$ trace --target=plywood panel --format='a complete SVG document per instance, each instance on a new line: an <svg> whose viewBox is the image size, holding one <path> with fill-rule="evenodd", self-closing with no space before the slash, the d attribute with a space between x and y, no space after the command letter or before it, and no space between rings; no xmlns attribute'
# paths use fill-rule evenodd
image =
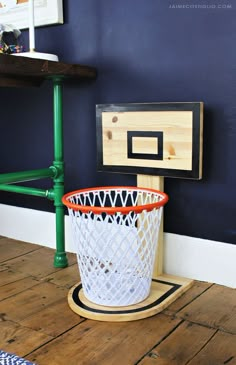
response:
<svg viewBox="0 0 236 365"><path fill-rule="evenodd" d="M190 103L164 103L112 104L108 105L104 104L97 105L96 113L97 123L97 165L99 171L105 171L126 173L164 176L200 179L202 175L202 152L203 130L203 103Z"/></svg>
<svg viewBox="0 0 236 365"><path fill-rule="evenodd" d="M152 280L150 295L144 300L138 303L132 305L116 307L114 306L103 306L92 302L87 299L83 292L82 284L80 282L70 289L68 296L68 302L71 309L76 313L86 318L102 321L114 322L127 321L133 321L149 317L161 312L164 309L184 292L192 285L193 281L188 279L163 274Z"/></svg>
<svg viewBox="0 0 236 365"><path fill-rule="evenodd" d="M163 273L163 237L164 213L163 211L161 221L159 229L159 233L157 246L157 250L155 255L155 259L153 273L153 277L155 278ZM154 189L164 192L164 179L163 177L147 175L137 175L137 185L138 187L142 187Z"/></svg>
<svg viewBox="0 0 236 365"><path fill-rule="evenodd" d="M173 111L136 111L128 112L106 112L102 114L103 136L103 161L104 165L116 165L144 167L148 166L154 168L171 169L188 170L192 170L192 140L193 116L191 111L183 111L179 112ZM143 158L128 158L127 135L127 131L137 132L141 131L146 132L153 132L155 131L164 133L163 156L163 160L158 160ZM139 142L134 140L133 153L138 150L139 154L153 154L153 141L154 137L147 137L139 137ZM155 138L157 142L158 147L158 138ZM118 119L114 123L114 118ZM149 138L151 138L151 148ZM156 153L158 156L158 149Z"/></svg>

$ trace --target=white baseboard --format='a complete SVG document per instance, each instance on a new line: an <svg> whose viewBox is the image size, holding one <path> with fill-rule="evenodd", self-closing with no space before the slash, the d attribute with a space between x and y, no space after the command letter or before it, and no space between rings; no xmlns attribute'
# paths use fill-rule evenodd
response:
<svg viewBox="0 0 236 365"><path fill-rule="evenodd" d="M25 208L18 207L0 204L0 235L11 238L52 248L56 248L55 220L55 214L53 213ZM65 216L65 226L66 248L66 252L74 252L72 237L70 230L68 216Z"/></svg>
<svg viewBox="0 0 236 365"><path fill-rule="evenodd" d="M236 245L202 239L174 234L168 233L164 233L164 271L169 274L215 283L236 288L236 266L235 262L236 254ZM0 235L48 247L55 248L55 214L52 213L0 204ZM65 216L66 251L71 252L75 252L69 222L68 216Z"/></svg>
<svg viewBox="0 0 236 365"><path fill-rule="evenodd" d="M164 270L166 273L185 277L219 284L235 288L236 286L236 245L220 242L191 237L168 233L164 233Z"/></svg>

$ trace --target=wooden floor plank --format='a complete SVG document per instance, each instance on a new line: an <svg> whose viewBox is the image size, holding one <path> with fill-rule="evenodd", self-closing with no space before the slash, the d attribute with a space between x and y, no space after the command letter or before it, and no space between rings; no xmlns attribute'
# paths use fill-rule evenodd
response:
<svg viewBox="0 0 236 365"><path fill-rule="evenodd" d="M8 320L12 320L18 323L29 316L38 312L45 307L57 301L62 298L66 298L67 294L67 288L59 287L55 285L50 283L44 282L26 290L14 296L0 302L0 313L5 313Z"/></svg>
<svg viewBox="0 0 236 365"><path fill-rule="evenodd" d="M9 269L5 268L5 270L1 271L0 274L0 287L14 282L22 279L27 277L28 275L24 273L21 273L13 271Z"/></svg>
<svg viewBox="0 0 236 365"><path fill-rule="evenodd" d="M216 332L216 330L188 322L184 322L152 351L152 353L156 353L158 360L175 363L179 365L185 365L194 355L198 353ZM152 363L150 360L150 355L147 355L147 358L143 359L140 363L140 365Z"/></svg>
<svg viewBox="0 0 236 365"><path fill-rule="evenodd" d="M8 268L13 270L37 277L38 278L42 278L54 272L61 270L54 267L53 265L54 255L55 251L49 248L42 247L36 251L31 252L6 262L3 265ZM76 261L75 254L68 254L69 263L73 265Z"/></svg>
<svg viewBox="0 0 236 365"><path fill-rule="evenodd" d="M67 331L84 320L84 319L72 312L69 307L66 298L64 298L45 308L21 321L21 324L37 331L41 331L51 336L56 337L61 334Z"/></svg>
<svg viewBox="0 0 236 365"><path fill-rule="evenodd" d="M55 250L35 246L24 242L16 241L0 237L0 243L5 242L0 248L0 262L5 255L0 267L0 348L33 361L40 365L59 365L67 363L71 365L183 365L236 365L236 356L235 352L236 344L236 305L235 290L217 285L198 282L181 297L174 302L161 314L142 320L131 322L101 322L83 319L70 310L67 301L68 289L80 280L75 254L68 254L70 267L63 269L54 269L53 264Z"/></svg>
<svg viewBox="0 0 236 365"><path fill-rule="evenodd" d="M202 324L211 327L224 330L232 333L236 334L236 290L222 286L218 285L213 285L210 289L205 292L195 300L179 312L177 315L183 318L193 322Z"/></svg>
<svg viewBox="0 0 236 365"><path fill-rule="evenodd" d="M166 360L161 358L154 352L153 351L152 356L147 356L140 362L137 364L146 365L181 365L175 362L176 361Z"/></svg>
<svg viewBox="0 0 236 365"><path fill-rule="evenodd" d="M8 270L7 269L7 268L1 264L0 265L0 272Z"/></svg>
<svg viewBox="0 0 236 365"><path fill-rule="evenodd" d="M2 238L0 241L0 262L4 262L4 261L12 259L30 252L33 251L37 250L41 248L41 246L35 244L31 244L29 243L16 240L14 240L7 238Z"/></svg>
<svg viewBox="0 0 236 365"><path fill-rule="evenodd" d="M219 331L203 349L199 354L190 361L188 365L219 365L225 364L230 365L236 365L236 335L232 335L224 332Z"/></svg>
<svg viewBox="0 0 236 365"><path fill-rule="evenodd" d="M8 298L23 291L36 285L39 283L35 278L31 277L27 277L20 280L15 281L1 287L0 290L0 301ZM1 272L0 274L0 279L1 277Z"/></svg>
<svg viewBox="0 0 236 365"><path fill-rule="evenodd" d="M27 354L31 352L35 349L51 340L53 338L47 335L28 328L22 326L16 323L9 321L2 321L0 324L0 349L10 353L14 353L18 355L23 357Z"/></svg>
<svg viewBox="0 0 236 365"><path fill-rule="evenodd" d="M102 365L134 365L140 358L169 332L178 325L179 321L168 316L161 314L147 319L134 322L120 323L95 322L97 321L87 320L42 348L30 355L29 359L41 365L64 365L66 359L70 359L70 365L76 365L80 364L87 365L95 364Z"/></svg>
<svg viewBox="0 0 236 365"><path fill-rule="evenodd" d="M236 312L234 309L234 311L230 317L224 321L224 324L219 327L221 329L227 332L231 333L236 334Z"/></svg>
<svg viewBox="0 0 236 365"><path fill-rule="evenodd" d="M205 291L213 285L211 283L195 281L192 287L183 294L180 298L175 301L165 310L165 314L169 314L172 315L179 311L188 304L190 303Z"/></svg>
<svg viewBox="0 0 236 365"><path fill-rule="evenodd" d="M64 269L51 274L45 277L44 280L55 284L61 286L63 286L69 289L78 282L80 281L80 277L77 263L75 264L70 266Z"/></svg>

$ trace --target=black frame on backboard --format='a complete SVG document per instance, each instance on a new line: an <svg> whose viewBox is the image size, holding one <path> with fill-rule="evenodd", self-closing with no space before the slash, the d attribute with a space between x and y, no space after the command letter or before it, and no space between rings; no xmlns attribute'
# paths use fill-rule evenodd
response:
<svg viewBox="0 0 236 365"><path fill-rule="evenodd" d="M96 105L96 119L97 141L97 171L120 173L154 175L169 177L197 179L202 179L202 145L203 123L203 102L179 102L177 103L145 103L111 104L100 104ZM103 165L103 149L102 126L102 114L106 112L112 112L116 113L121 112L134 112L143 111L193 111L192 140L192 170L184 170L160 168L132 166L112 165Z"/></svg>

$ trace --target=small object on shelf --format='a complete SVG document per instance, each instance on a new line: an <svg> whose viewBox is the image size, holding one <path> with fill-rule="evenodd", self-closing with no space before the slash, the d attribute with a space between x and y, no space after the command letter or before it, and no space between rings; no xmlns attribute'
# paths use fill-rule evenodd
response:
<svg viewBox="0 0 236 365"><path fill-rule="evenodd" d="M0 53L7 54L11 54L16 53L23 52L24 48L20 43L20 38L21 32L12 25L8 24L0 24Z"/></svg>
<svg viewBox="0 0 236 365"><path fill-rule="evenodd" d="M14 43L9 44L8 42L7 47L6 48L5 44L1 45L0 43L0 53L11 54L15 55L16 56L20 56L32 58L41 59L58 62L58 56L53 54L38 52L35 49L35 33L34 10L34 0L28 0L28 12L29 34L29 52L24 52L24 47ZM4 5L4 11L8 11L10 9L15 6L11 1L7 2L5 0ZM1 1L0 3L0 8L1 6ZM21 31L16 30L19 32Z"/></svg>
<svg viewBox="0 0 236 365"><path fill-rule="evenodd" d="M34 0L30 0L28 2L29 6L28 4L29 13L28 11L29 17L29 52L24 52L16 55L33 58L37 58L42 59L53 61L58 61L58 56L53 54L44 53L38 52L35 51L35 36L34 17Z"/></svg>

